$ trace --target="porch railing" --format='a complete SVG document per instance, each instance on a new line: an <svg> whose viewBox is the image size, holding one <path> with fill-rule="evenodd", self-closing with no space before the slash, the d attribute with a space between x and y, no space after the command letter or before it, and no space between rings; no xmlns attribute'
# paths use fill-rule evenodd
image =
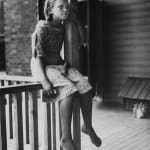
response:
<svg viewBox="0 0 150 150"><path fill-rule="evenodd" d="M0 75L0 150L7 150L11 149L20 150L24 150L28 149L33 150L61 150L59 141L61 136L60 124L59 109L59 102L53 103L46 103L42 102L41 95L42 87L40 83L34 83L32 77L12 76ZM74 106L73 121L72 126L73 138L76 144L78 150L82 149L81 148L80 124L80 109L78 105L78 100L76 100ZM9 141L13 141L12 143Z"/></svg>

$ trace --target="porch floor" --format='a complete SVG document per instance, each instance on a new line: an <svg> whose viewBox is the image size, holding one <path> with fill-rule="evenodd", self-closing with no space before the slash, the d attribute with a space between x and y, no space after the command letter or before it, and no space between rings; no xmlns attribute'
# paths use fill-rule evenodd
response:
<svg viewBox="0 0 150 150"><path fill-rule="evenodd" d="M82 150L150 150L150 114L148 118L138 119L134 118L131 111L127 110L124 110L122 106L120 105L109 104L109 105L104 104L96 102L94 102L93 105L93 123L98 135L102 138L102 146L99 148L94 148L91 143L90 145L90 139L89 141L88 137L83 134L82 135Z"/></svg>
<svg viewBox="0 0 150 150"><path fill-rule="evenodd" d="M149 117L142 119L138 119L134 118L131 111L125 110L120 106L119 105L103 104L99 102L94 101L93 104L93 124L95 129L97 133L102 139L102 146L99 148L94 147L91 143L89 139L85 134L81 133L81 150L150 150L150 117ZM15 147L13 145L13 141L9 143L9 149L13 150L14 149L15 150ZM27 146L26 144L25 150L26 150L30 149L28 144ZM81 121L82 123L82 118Z"/></svg>

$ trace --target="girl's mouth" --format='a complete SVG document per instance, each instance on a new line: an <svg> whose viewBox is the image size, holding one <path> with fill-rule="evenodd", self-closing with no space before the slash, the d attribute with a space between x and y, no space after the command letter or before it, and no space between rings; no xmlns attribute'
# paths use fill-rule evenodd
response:
<svg viewBox="0 0 150 150"><path fill-rule="evenodd" d="M63 14L62 16L63 18L67 18L68 16L68 14Z"/></svg>

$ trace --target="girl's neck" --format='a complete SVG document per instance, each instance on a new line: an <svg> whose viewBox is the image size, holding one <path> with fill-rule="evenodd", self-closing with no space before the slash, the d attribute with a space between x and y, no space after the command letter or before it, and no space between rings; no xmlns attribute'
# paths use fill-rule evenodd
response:
<svg viewBox="0 0 150 150"><path fill-rule="evenodd" d="M51 23L54 28L61 28L62 24L62 21L58 20L54 20L54 18Z"/></svg>

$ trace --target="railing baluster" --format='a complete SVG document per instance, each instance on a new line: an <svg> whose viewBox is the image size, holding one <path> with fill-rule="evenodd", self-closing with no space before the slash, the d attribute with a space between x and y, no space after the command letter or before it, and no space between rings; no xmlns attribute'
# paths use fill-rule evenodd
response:
<svg viewBox="0 0 150 150"><path fill-rule="evenodd" d="M47 103L43 103L43 115L44 121L43 119L44 123L43 126L44 124L44 130L43 137L44 135L43 141L44 139L43 143L44 149L42 150L52 150L52 140L51 133L52 135L51 128L52 130L51 125L51 104Z"/></svg>
<svg viewBox="0 0 150 150"><path fill-rule="evenodd" d="M80 108L79 99L78 94L74 102L73 115L73 138L75 143L78 150L81 150L81 141L80 126Z"/></svg>
<svg viewBox="0 0 150 150"><path fill-rule="evenodd" d="M60 150L60 144L61 132L61 128L60 119L59 106L59 102L55 102L55 109L56 113L55 111L56 117L56 146L57 148L55 149Z"/></svg>
<svg viewBox="0 0 150 150"><path fill-rule="evenodd" d="M7 140L6 125L6 120L5 107L6 99L5 101L5 96L4 95L0 95L0 150L7 150Z"/></svg>
<svg viewBox="0 0 150 150"><path fill-rule="evenodd" d="M29 92L29 126L30 136L31 150L38 150L39 147L38 142L38 115L37 110L38 112L37 99L37 91L31 91L33 92Z"/></svg>
<svg viewBox="0 0 150 150"><path fill-rule="evenodd" d="M56 114L55 107L55 103L50 104L52 105L52 127L53 131L52 129L53 133L53 135L52 133L53 137L53 150L56 150Z"/></svg>
<svg viewBox="0 0 150 150"><path fill-rule="evenodd" d="M59 134L61 140L62 134L61 122L60 117L60 102L58 103L59 115L59 120L58 118L59 122ZM60 150L63 150L61 146L60 145Z"/></svg>
<svg viewBox="0 0 150 150"><path fill-rule="evenodd" d="M10 93L9 98L9 118L10 128L10 132L9 130L10 134L10 137L12 140L13 136L13 124L12 113L13 115L12 110L13 104L12 95Z"/></svg>
<svg viewBox="0 0 150 150"><path fill-rule="evenodd" d="M15 119L14 117L15 125L15 136L16 150L24 150L23 139L23 126L22 111L22 97L21 93L15 93L17 94L13 94L14 102L14 115Z"/></svg>
<svg viewBox="0 0 150 150"><path fill-rule="evenodd" d="M29 99L28 92L25 92L25 117L26 131L26 144L27 144L31 143L29 141Z"/></svg>
<svg viewBox="0 0 150 150"><path fill-rule="evenodd" d="M1 86L4 86L4 80L1 80Z"/></svg>
<svg viewBox="0 0 150 150"><path fill-rule="evenodd" d="M17 77L11 80L11 76L6 76L6 79L1 76L0 84L2 84L0 91L1 97L0 95L0 150L7 150L7 134L5 134L10 132L10 138L15 137L16 149L14 150L24 150L27 145L24 145L24 140L28 144L30 143L29 147L31 147L31 150L39 150L40 147L43 150L63 150L60 148L61 128L59 105L59 102L49 104L41 102L43 106L43 111L42 115L45 117L38 119L38 112L38 107L37 102L38 98L41 98L37 94L38 90L42 91L42 87L40 83L30 83L33 81L28 81L28 83L24 83L22 78L19 79L19 82L17 82ZM79 104L78 100L75 101L73 117L73 138L78 150L81 150L80 131L80 113ZM5 110L5 95L8 101L7 112ZM38 122L45 131L41 132L41 128L38 129ZM12 81L14 86L5 86L10 84L8 80ZM8 132L6 132L6 123L9 125ZM27 125L23 129L23 123ZM7 123L6 120L6 114L8 116ZM39 138L38 131L41 133ZM13 105L11 104L13 99ZM23 110L21 109L24 105ZM3 103L1 100L4 100ZM22 101L24 102L22 105ZM12 94L12 99L11 97ZM12 117L13 114L13 119Z"/></svg>
<svg viewBox="0 0 150 150"><path fill-rule="evenodd" d="M5 94L6 102L7 103L6 107L7 105L6 110L6 123L7 135L11 140L13 137L13 126L12 111L12 98L11 94ZM9 80L4 80L4 86L7 87L10 85L11 85L11 81Z"/></svg>
<svg viewBox="0 0 150 150"><path fill-rule="evenodd" d="M9 108L9 125L10 139L14 138L13 137L13 121L12 116L13 118L12 114L13 116L12 112L13 102L12 96L10 93L8 97L9 98L8 102ZM11 85L13 83L10 81L8 81L8 85Z"/></svg>
<svg viewBox="0 0 150 150"><path fill-rule="evenodd" d="M13 105L12 94L5 94L5 97L7 102L5 103L7 103L6 107L7 105L6 109L7 123L6 121L7 125L6 123L7 127L8 131L7 130L8 136L10 139L13 139L13 110L12 109Z"/></svg>

